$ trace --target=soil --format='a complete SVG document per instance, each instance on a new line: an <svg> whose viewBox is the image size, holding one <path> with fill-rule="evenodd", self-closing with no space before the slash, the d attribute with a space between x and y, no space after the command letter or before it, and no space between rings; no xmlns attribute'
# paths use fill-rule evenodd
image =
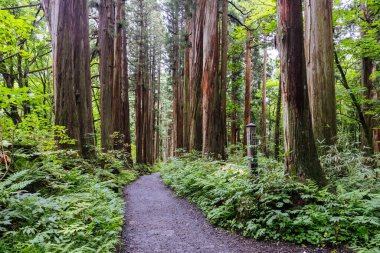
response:
<svg viewBox="0 0 380 253"><path fill-rule="evenodd" d="M163 184L158 173L150 175L144 176L132 184L126 187L124 191L126 207L125 222L123 234L123 245L118 253L151 253L155 252L170 253L240 253L283 253L294 252L298 253L329 252L333 250L311 247L303 247L293 244L274 242L260 242L245 238L214 227L210 224L199 209L185 200L177 197L170 189ZM337 249L335 252L349 252Z"/></svg>

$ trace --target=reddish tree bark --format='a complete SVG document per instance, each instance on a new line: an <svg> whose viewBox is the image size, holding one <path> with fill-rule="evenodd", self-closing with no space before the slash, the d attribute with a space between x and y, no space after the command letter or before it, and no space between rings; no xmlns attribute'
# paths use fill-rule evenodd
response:
<svg viewBox="0 0 380 253"><path fill-rule="evenodd" d="M332 0L326 0L322 1L316 0L305 0L305 42L306 56L307 78L311 113L314 137L318 141L324 141L324 143L330 145L334 143L337 132L336 117L335 79L334 74L333 37L333 30L332 11L333 5Z"/></svg>
<svg viewBox="0 0 380 253"><path fill-rule="evenodd" d="M195 13L193 16L192 48L191 69L191 76L190 83L191 87L190 92L191 121L190 132L190 148L198 151L202 151L202 95L202 84L203 62L203 36L205 13L205 0L197 0L196 8Z"/></svg>
<svg viewBox="0 0 380 253"><path fill-rule="evenodd" d="M230 117L230 144L235 146L238 142L239 136L238 115L237 111L238 107L238 95L240 83L238 81L240 77L242 69L241 69L236 65L235 64L232 68L231 73L231 99L232 107ZM232 55L232 57L231 62L240 64L242 63L239 63L242 56L240 53L237 53Z"/></svg>
<svg viewBox="0 0 380 253"><path fill-rule="evenodd" d="M161 152L161 141L160 134L161 114L161 101L160 103L161 97L161 52L159 55L158 63L157 68L158 66L157 73L158 77L157 78L157 91L156 104L157 112L156 117L155 136L155 161L162 159Z"/></svg>
<svg viewBox="0 0 380 253"><path fill-rule="evenodd" d="M311 116L309 106L308 91L308 87L306 79L306 69L303 39L302 0L278 0L278 26L279 46L281 69L281 79L283 91L284 108L285 152L286 170L288 174L297 176L302 180L309 178L314 180L320 185L326 185L326 180L319 161L312 129Z"/></svg>
<svg viewBox="0 0 380 253"><path fill-rule="evenodd" d="M263 65L262 85L262 108L261 119L262 139L261 149L263 153L263 154L267 155L267 133L266 114L266 103L267 95L266 91L267 81L267 49L266 47L264 48Z"/></svg>
<svg viewBox="0 0 380 253"><path fill-rule="evenodd" d="M112 0L101 0L99 8L99 38L100 60L99 70L100 78L101 100L100 104L101 108L100 110L101 126L101 145L104 151L112 149L112 141L111 136L113 132L112 125L112 98L113 76L114 52L114 36L115 14L115 7Z"/></svg>
<svg viewBox="0 0 380 253"><path fill-rule="evenodd" d="M251 73L252 64L251 61L251 35L250 31L247 31L246 38L246 53L245 57L246 63L245 84L245 101L244 120L245 126L249 124L251 120L251 78L252 80ZM244 131L243 144L247 146L247 140L246 135L247 137L246 127L244 127Z"/></svg>
<svg viewBox="0 0 380 253"><path fill-rule="evenodd" d="M76 141L75 145L59 144L61 148L77 148L85 158L90 158L95 155L94 144L94 131L92 111L91 81L90 68L89 25L88 16L88 4L87 0L42 0L41 2L46 16L48 20L49 28L51 34L53 50L53 63L55 110L55 124L66 127L68 136Z"/></svg>
<svg viewBox="0 0 380 253"><path fill-rule="evenodd" d="M204 32L203 43L203 74L202 81L203 99L202 103L203 111L203 132L203 140L202 153L216 157L224 157L223 128L223 118L221 110L221 96L220 92L221 88L221 84L219 76L219 45L218 16L218 1L206 1L205 6Z"/></svg>
<svg viewBox="0 0 380 253"><path fill-rule="evenodd" d="M235 108L233 108L231 112L230 119L231 123L230 124L230 144L232 145L236 145L237 143L237 128L238 130L237 121L237 112ZM231 101L234 107L236 107L235 106L237 102L237 93L238 91L236 86L234 86L232 87L231 96ZM232 76L232 81L233 83L234 79Z"/></svg>
<svg viewBox="0 0 380 253"><path fill-rule="evenodd" d="M171 19L173 31L172 38L172 70L173 98L173 125L172 138L173 156L177 149L182 149L183 147L183 90L180 74L181 74L180 44L180 39L179 16L179 3L175 3L173 7L173 11Z"/></svg>
<svg viewBox="0 0 380 253"><path fill-rule="evenodd" d="M147 126L147 132L145 133L147 142L146 149L147 164L153 165L155 161L154 158L154 152L155 148L154 144L155 136L154 137L155 129L154 131L155 125L155 103L154 98L156 90L156 48L153 44L150 57L150 76L148 94L148 108L147 113L148 117Z"/></svg>
<svg viewBox="0 0 380 253"><path fill-rule="evenodd" d="M135 109L136 121L135 125L136 137L136 162L139 164L143 164L147 161L144 157L144 127L144 117L143 98L145 82L144 69L145 58L144 51L144 15L143 13L144 9L143 1L139 1L138 4L139 4L138 8L139 12L138 20L139 34L138 36L139 40L137 45L138 49L137 63L135 75L136 82L135 87Z"/></svg>
<svg viewBox="0 0 380 253"><path fill-rule="evenodd" d="M123 111L122 94L123 82L122 78L123 68L123 44L122 46L123 38L123 23L124 1L122 0L116 0L115 23L114 48L113 80L112 95L112 133L115 133L113 145L115 149L121 150L123 148L124 144L123 130L124 118L120 117L122 116L121 112Z"/></svg>
<svg viewBox="0 0 380 253"><path fill-rule="evenodd" d="M150 43L148 35L149 17L144 0L139 0L138 2L136 19L138 31L136 33L138 39L136 47L137 56L135 66L135 78L136 82L135 91L136 96L135 96L136 134L136 162L139 164L154 164L155 138L155 125L156 111L154 98L156 90L156 57L157 49L155 43Z"/></svg>
<svg viewBox="0 0 380 253"><path fill-rule="evenodd" d="M183 90L183 122L184 120L183 127L183 146L186 150L190 151L190 134L191 118L190 95L190 80L191 48L190 39L192 28L192 17L188 14L185 25L185 44L186 42L184 53L184 76L183 81L184 85ZM189 9L188 12L189 14Z"/></svg>
<svg viewBox="0 0 380 253"><path fill-rule="evenodd" d="M221 78L221 88L220 92L221 96L221 101L222 121L222 130L223 142L224 146L227 146L227 120L226 105L227 83L228 60L228 0L223 0L222 7L222 20L221 43L221 70L220 74Z"/></svg>
<svg viewBox="0 0 380 253"><path fill-rule="evenodd" d="M123 27L122 36L122 78L121 82L122 84L122 92L121 96L122 100L122 111L121 115L122 121L122 132L124 136L124 147L127 157L128 163L132 166L133 162L131 151L131 144L130 115L129 92L129 84L128 61L128 57L127 38L126 29L127 28ZM122 19L125 20L125 11L123 7L122 14ZM125 8L125 1L123 5Z"/></svg>

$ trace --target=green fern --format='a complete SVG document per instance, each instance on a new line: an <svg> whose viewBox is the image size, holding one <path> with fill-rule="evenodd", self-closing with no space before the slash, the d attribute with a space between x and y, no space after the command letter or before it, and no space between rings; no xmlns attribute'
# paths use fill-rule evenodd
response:
<svg viewBox="0 0 380 253"><path fill-rule="evenodd" d="M28 174L31 171L29 170L23 170L12 174L2 182L0 182L0 191L2 191L6 189L4 188L12 184L16 181ZM21 190L23 188L21 188L17 190Z"/></svg>
<svg viewBox="0 0 380 253"><path fill-rule="evenodd" d="M330 178L334 179L329 188L320 189L312 182L301 183L293 179L287 179L284 174L283 164L260 156L261 167L256 177L252 178L247 167L232 165L227 166L198 157L192 157L188 155L180 159L176 158L166 163L157 165L156 170L160 171L164 182L175 190L178 195L186 197L199 206L211 222L226 229L240 232L247 236L259 239L278 240L319 245L347 245L361 252L376 252L380 246L380 182L375 173L369 172L360 153L349 154L353 151L344 151L348 153L337 153L324 160L325 166L332 166L327 168ZM349 156L351 165L340 160ZM341 174L344 166L347 174ZM337 162L342 165L334 168ZM335 189L334 194L330 189Z"/></svg>

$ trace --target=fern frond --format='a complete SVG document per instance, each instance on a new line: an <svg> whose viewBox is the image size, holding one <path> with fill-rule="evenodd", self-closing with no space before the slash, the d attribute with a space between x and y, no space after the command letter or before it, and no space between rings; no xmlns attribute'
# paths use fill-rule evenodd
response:
<svg viewBox="0 0 380 253"><path fill-rule="evenodd" d="M8 177L5 181L1 182L0 183L0 191L6 189L4 188L12 184L16 181L28 174L31 171L29 170L23 170L18 172L17 172Z"/></svg>

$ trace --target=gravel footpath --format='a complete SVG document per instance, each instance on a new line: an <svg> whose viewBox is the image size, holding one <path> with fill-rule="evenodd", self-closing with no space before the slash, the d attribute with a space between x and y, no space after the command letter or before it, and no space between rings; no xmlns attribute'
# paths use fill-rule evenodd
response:
<svg viewBox="0 0 380 253"><path fill-rule="evenodd" d="M280 253L295 252L297 253L328 252L332 251L315 248L303 248L293 244L281 243L259 242L252 240L243 238L212 226L208 222L199 209L185 200L179 198L167 187L162 182L158 173L150 175L141 177L139 180L126 187L124 191L126 206L126 220L123 233L123 240L124 246L119 251L119 253L146 253L161 252L169 253L173 252L184 253L241 253L245 252L270 253Z"/></svg>

